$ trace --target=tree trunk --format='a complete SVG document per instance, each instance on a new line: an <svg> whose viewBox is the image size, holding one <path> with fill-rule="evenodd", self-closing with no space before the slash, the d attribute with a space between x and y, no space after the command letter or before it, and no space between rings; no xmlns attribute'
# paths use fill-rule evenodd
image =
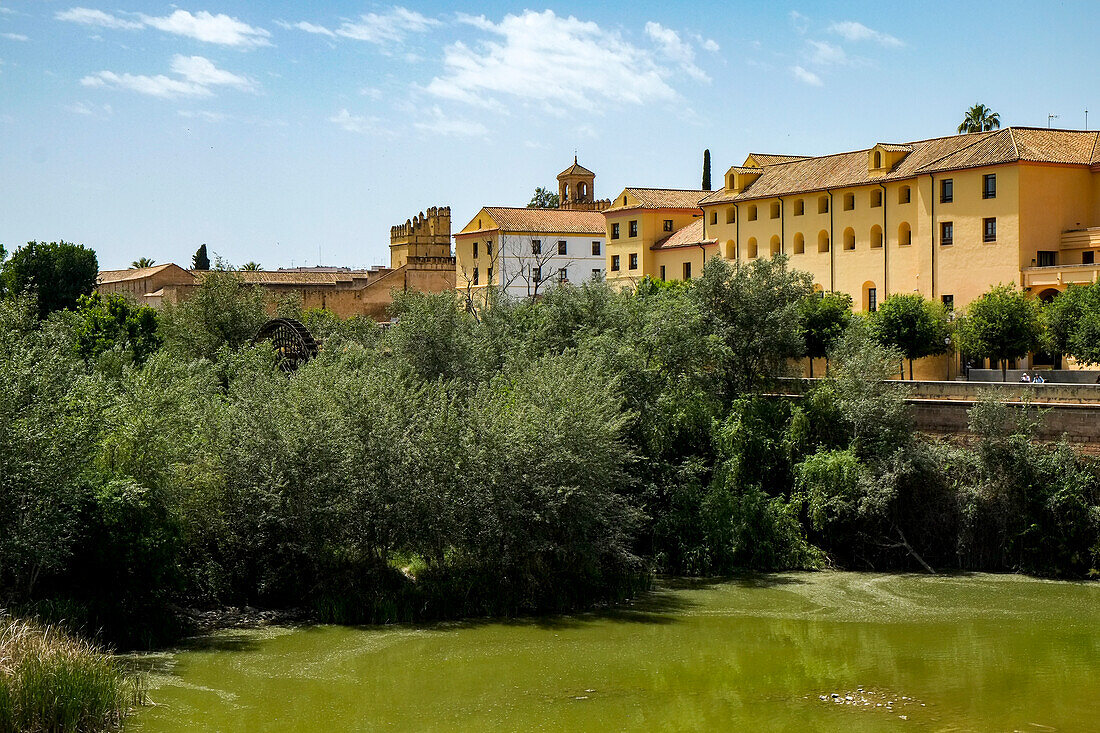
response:
<svg viewBox="0 0 1100 733"><path fill-rule="evenodd" d="M909 361L909 380L913 382L913 359L910 358L908 361Z"/></svg>
<svg viewBox="0 0 1100 733"><path fill-rule="evenodd" d="M1007 377L1006 373L1007 369L1007 359L1001 359L1000 362L1002 373L1002 382L1007 382Z"/></svg>
<svg viewBox="0 0 1100 733"><path fill-rule="evenodd" d="M814 357L811 355L809 358L809 376L811 379L814 378Z"/></svg>

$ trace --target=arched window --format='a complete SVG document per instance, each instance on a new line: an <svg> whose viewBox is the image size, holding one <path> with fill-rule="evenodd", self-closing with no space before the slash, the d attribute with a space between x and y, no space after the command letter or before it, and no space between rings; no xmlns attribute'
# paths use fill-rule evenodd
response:
<svg viewBox="0 0 1100 733"><path fill-rule="evenodd" d="M876 311L878 306L877 289L874 282L870 281L866 281L862 287L862 310L865 312L872 312Z"/></svg>
<svg viewBox="0 0 1100 733"><path fill-rule="evenodd" d="M873 168L878 169L882 167L882 161L881 152L876 150L873 157Z"/></svg>
<svg viewBox="0 0 1100 733"><path fill-rule="evenodd" d="M758 256L758 246L756 238L753 237L748 240L747 255L747 259L756 259Z"/></svg>
<svg viewBox="0 0 1100 733"><path fill-rule="evenodd" d="M898 242L899 246L909 246L912 242L912 234L910 226L907 222L903 222L899 225L898 232Z"/></svg>
<svg viewBox="0 0 1100 733"><path fill-rule="evenodd" d="M727 178L727 184L726 188L732 191L735 187L735 179L734 174L729 174Z"/></svg>
<svg viewBox="0 0 1100 733"><path fill-rule="evenodd" d="M579 196L583 199L586 195L587 189L586 183L582 182L579 185L579 192L578 190Z"/></svg>
<svg viewBox="0 0 1100 733"><path fill-rule="evenodd" d="M823 214L829 212L829 196L820 196L819 199L819 213Z"/></svg>
<svg viewBox="0 0 1100 733"><path fill-rule="evenodd" d="M477 221L477 228L480 230L482 227L482 220L479 218Z"/></svg>
<svg viewBox="0 0 1100 733"><path fill-rule="evenodd" d="M904 185L899 188L898 199L898 204L907 204L911 202L911 189L909 185Z"/></svg>
<svg viewBox="0 0 1100 733"><path fill-rule="evenodd" d="M797 199L794 204L794 216L800 216L804 214L805 206L803 199Z"/></svg>
<svg viewBox="0 0 1100 733"><path fill-rule="evenodd" d="M820 230L818 237L818 251L822 253L830 252L830 244L829 233L825 230Z"/></svg>
<svg viewBox="0 0 1100 733"><path fill-rule="evenodd" d="M805 254L805 236L800 232L795 234L793 242L793 254Z"/></svg>
<svg viewBox="0 0 1100 733"><path fill-rule="evenodd" d="M748 211L748 220L753 221L757 220L758 216L757 215L758 211L756 205L750 205Z"/></svg>
<svg viewBox="0 0 1100 733"><path fill-rule="evenodd" d="M568 183L564 183L562 192L566 201L568 201L570 197L570 186ZM625 199L624 202L625 205Z"/></svg>
<svg viewBox="0 0 1100 733"><path fill-rule="evenodd" d="M770 241L770 255L773 257L781 252L781 241L779 235L774 235Z"/></svg>
<svg viewBox="0 0 1100 733"><path fill-rule="evenodd" d="M871 228L870 239L870 245L872 249L882 248L883 244L883 233L881 228L879 225L875 225Z"/></svg>
<svg viewBox="0 0 1100 733"><path fill-rule="evenodd" d="M727 259L732 260L736 259L736 247L735 242L731 239L726 242L724 246L724 257Z"/></svg>
<svg viewBox="0 0 1100 733"><path fill-rule="evenodd" d="M855 236L854 229L848 226L843 233L843 250L855 250Z"/></svg>

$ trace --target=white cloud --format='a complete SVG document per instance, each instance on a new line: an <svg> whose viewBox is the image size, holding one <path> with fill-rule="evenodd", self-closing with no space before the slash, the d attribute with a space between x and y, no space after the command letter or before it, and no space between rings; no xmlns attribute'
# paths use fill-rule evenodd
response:
<svg viewBox="0 0 1100 733"><path fill-rule="evenodd" d="M842 21L831 24L828 30L850 41L862 41L869 40L874 41L883 46L896 47L904 45L901 40L891 35L877 31L855 21Z"/></svg>
<svg viewBox="0 0 1100 733"><path fill-rule="evenodd" d="M808 30L809 24L809 18L796 10L790 10L789 17L795 29L799 33L804 33Z"/></svg>
<svg viewBox="0 0 1100 733"><path fill-rule="evenodd" d="M85 87L110 87L129 90L155 97L166 98L211 96L212 92L208 88L192 82L175 79L162 75L150 76L125 73L120 75L110 71L102 71L85 77L79 82Z"/></svg>
<svg viewBox="0 0 1100 733"><path fill-rule="evenodd" d="M24 42L28 40L28 36L22 34L14 33L0 33L0 37L6 38L10 40L19 41Z"/></svg>
<svg viewBox="0 0 1100 733"><path fill-rule="evenodd" d="M338 113L329 118L329 121L338 125L348 132L363 133L370 132L374 130L378 122L378 118L370 118L362 116L351 115L346 108L340 110Z"/></svg>
<svg viewBox="0 0 1100 733"><path fill-rule="evenodd" d="M200 56L191 56L175 55L171 64L171 71L189 81L202 86L230 86L246 90L252 88L252 83L245 77L218 68L209 60Z"/></svg>
<svg viewBox="0 0 1100 733"><path fill-rule="evenodd" d="M403 7L397 6L382 14L370 13L361 15L357 22L345 21L335 32L338 36L379 44L402 41L408 33L421 33L441 24L437 19L427 17L418 12L408 10Z"/></svg>
<svg viewBox="0 0 1100 733"><path fill-rule="evenodd" d="M432 120L417 122L413 125L418 129L438 135L458 137L475 137L487 135L488 129L480 122L445 116L438 105L432 109Z"/></svg>
<svg viewBox="0 0 1100 733"><path fill-rule="evenodd" d="M459 21L490 34L473 48L459 41L444 49L444 73L432 79L425 89L437 97L494 107L496 96L508 96L530 102L593 110L603 103L641 103L673 99L677 95L664 79L671 73L656 64L650 53L623 40L618 33L601 29L597 23L580 21L574 17L559 17L551 9L543 12L526 11L520 15L506 15L500 23L494 23L482 16L458 15Z"/></svg>
<svg viewBox="0 0 1100 733"><path fill-rule="evenodd" d="M169 33L191 38L208 43L247 48L270 45L270 33L262 28L255 27L224 14L215 15L203 10L194 14L184 10L175 10L171 15L161 16L138 15L134 20L119 17L100 10L78 7L56 13L55 18L59 20L114 29L135 30L150 27Z"/></svg>
<svg viewBox="0 0 1100 733"><path fill-rule="evenodd" d="M300 30L309 33L323 35L330 37L335 37L335 33L331 30L325 27L304 21L296 23L288 23L284 21L276 21L276 24L288 30Z"/></svg>
<svg viewBox="0 0 1100 733"><path fill-rule="evenodd" d="M77 7L65 11L60 11L55 14L55 19L87 25L126 30L137 30L143 28L143 22L124 19L99 10Z"/></svg>
<svg viewBox="0 0 1100 733"><path fill-rule="evenodd" d="M810 49L810 59L813 63L821 65L842 65L847 64L849 60L845 51L839 46L825 42L809 40L807 42Z"/></svg>
<svg viewBox="0 0 1100 733"><path fill-rule="evenodd" d="M717 52L721 49L718 43L712 39L703 39L702 46L706 51L711 52Z"/></svg>
<svg viewBox="0 0 1100 733"><path fill-rule="evenodd" d="M189 37L204 42L228 46L243 47L269 46L270 33L264 29L251 26L225 14L214 15L206 11L200 11L193 15L189 11L177 10L170 15L162 17L142 16L143 21L150 26L169 33Z"/></svg>
<svg viewBox="0 0 1100 733"><path fill-rule="evenodd" d="M16 12L15 11L9 8L2 6L0 6L0 14L13 14Z"/></svg>
<svg viewBox="0 0 1100 733"><path fill-rule="evenodd" d="M113 109L110 104L98 105L81 102L76 103L64 106L66 110L75 114L100 118L105 119L113 114Z"/></svg>
<svg viewBox="0 0 1100 733"><path fill-rule="evenodd" d="M229 119L227 115L223 113L213 112L202 110L197 111L193 110L180 110L176 113L182 117L190 119L198 119L209 122L220 122Z"/></svg>
<svg viewBox="0 0 1100 733"><path fill-rule="evenodd" d="M666 57L678 63L683 70L695 79L709 82L710 78L694 63L695 55L694 48L688 43L684 42L675 30L667 28L656 22L651 21L646 23L645 30L646 34L657 43Z"/></svg>
<svg viewBox="0 0 1100 733"><path fill-rule="evenodd" d="M805 83L814 86L823 86L823 83L820 77L816 74L803 68L802 66L797 65L791 68L791 70L795 77Z"/></svg>
<svg viewBox="0 0 1100 733"><path fill-rule="evenodd" d="M199 56L175 55L171 61L171 72L182 78L177 79L163 75L150 76L146 75L120 74L106 70L84 77L80 82L83 86L95 88L104 87L123 89L166 99L185 97L208 97L213 95L210 86L228 86L246 90L252 89L253 83L245 77L219 69L209 60Z"/></svg>

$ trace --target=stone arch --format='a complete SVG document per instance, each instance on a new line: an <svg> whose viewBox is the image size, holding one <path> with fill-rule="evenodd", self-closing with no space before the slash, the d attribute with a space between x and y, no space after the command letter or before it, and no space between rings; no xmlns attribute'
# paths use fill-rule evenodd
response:
<svg viewBox="0 0 1100 733"><path fill-rule="evenodd" d="M1038 299L1044 303L1048 303L1055 299L1062 292L1055 288L1048 288L1039 293Z"/></svg>
<svg viewBox="0 0 1100 733"><path fill-rule="evenodd" d="M850 251L855 249L856 245L855 233L853 227L847 227L843 233L843 249Z"/></svg>
<svg viewBox="0 0 1100 733"><path fill-rule="evenodd" d="M876 284L872 281L865 281L861 287L862 297L862 311L867 312L873 309L877 309L878 301Z"/></svg>
<svg viewBox="0 0 1100 733"><path fill-rule="evenodd" d="M795 234L793 242L793 254L805 254L805 236L800 232Z"/></svg>
<svg viewBox="0 0 1100 733"><path fill-rule="evenodd" d="M587 197L587 184L583 181L578 184L577 194L580 199L583 200Z"/></svg>
<svg viewBox="0 0 1100 733"><path fill-rule="evenodd" d="M825 230L821 230L818 235L818 252L822 253L826 253L830 251L830 242L829 233Z"/></svg>

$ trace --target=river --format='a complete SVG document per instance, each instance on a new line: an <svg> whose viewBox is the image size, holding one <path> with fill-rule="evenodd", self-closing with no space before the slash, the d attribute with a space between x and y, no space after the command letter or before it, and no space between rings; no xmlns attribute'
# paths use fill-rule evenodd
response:
<svg viewBox="0 0 1100 733"><path fill-rule="evenodd" d="M1100 584L1052 582L1006 575L927 576L826 572L778 574L727 581L664 581L655 592L622 610L543 619L364 628L323 626L219 632L173 652L145 657L153 705L137 712L127 731L622 731L1099 731L1100 727Z"/></svg>

